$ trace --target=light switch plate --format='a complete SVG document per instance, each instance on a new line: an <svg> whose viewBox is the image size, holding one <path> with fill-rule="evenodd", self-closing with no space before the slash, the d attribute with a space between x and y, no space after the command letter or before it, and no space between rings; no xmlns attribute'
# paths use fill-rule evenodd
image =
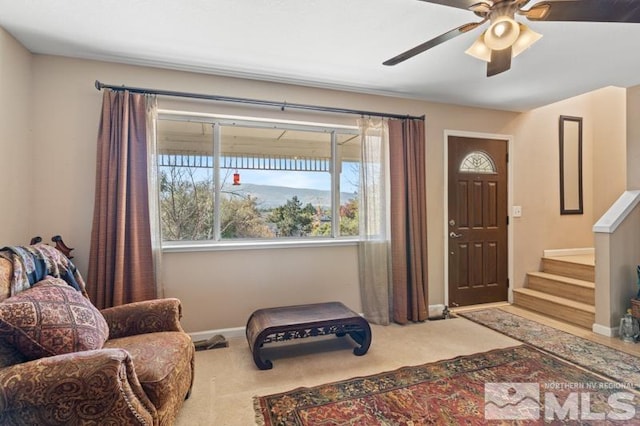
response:
<svg viewBox="0 0 640 426"><path fill-rule="evenodd" d="M513 206L512 209L512 216L515 217L521 217L522 215L522 206Z"/></svg>

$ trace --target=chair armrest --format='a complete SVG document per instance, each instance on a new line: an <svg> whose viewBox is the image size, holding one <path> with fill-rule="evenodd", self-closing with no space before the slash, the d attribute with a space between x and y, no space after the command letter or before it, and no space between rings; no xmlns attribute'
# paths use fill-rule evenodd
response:
<svg viewBox="0 0 640 426"><path fill-rule="evenodd" d="M179 300L174 298L165 298L131 303L101 310L110 330L109 339L156 332L171 331L184 331L180 325L181 311L181 304Z"/></svg>
<svg viewBox="0 0 640 426"><path fill-rule="evenodd" d="M22 425L47 424L133 424L152 425L157 418L157 412L140 385L129 354L123 349L102 349L67 354L43 358L0 369L0 424Z"/></svg>

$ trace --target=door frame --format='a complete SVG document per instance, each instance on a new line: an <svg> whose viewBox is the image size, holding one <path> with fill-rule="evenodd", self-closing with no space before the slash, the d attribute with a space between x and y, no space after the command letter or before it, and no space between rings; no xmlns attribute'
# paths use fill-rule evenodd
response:
<svg viewBox="0 0 640 426"><path fill-rule="evenodd" d="M448 220L449 216L448 211L448 197L449 193L448 176L448 144L450 136L483 139L491 139L506 140L509 158L507 165L507 212L509 219L509 223L507 229L508 283L508 302L513 303L514 273L514 258L513 254L514 238L514 221L511 213L513 202L513 170L515 159L513 153L514 138L512 135L450 130L444 129L444 154L443 158L444 168L444 194L443 206L444 214L443 218L444 262L444 305L449 306L449 254Z"/></svg>

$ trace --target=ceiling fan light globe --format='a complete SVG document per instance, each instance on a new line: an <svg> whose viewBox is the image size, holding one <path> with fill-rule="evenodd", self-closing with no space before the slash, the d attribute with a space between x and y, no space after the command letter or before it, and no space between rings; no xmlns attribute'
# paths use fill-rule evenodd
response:
<svg viewBox="0 0 640 426"><path fill-rule="evenodd" d="M532 30L523 24L519 24L520 28L520 34L518 38L512 47L512 56L514 58L537 42L543 35Z"/></svg>
<svg viewBox="0 0 640 426"><path fill-rule="evenodd" d="M514 20L507 16L502 16L495 19L484 34L484 42L488 47L489 49L496 50L502 50L514 45L520 34L520 28L518 23Z"/></svg>
<svg viewBox="0 0 640 426"><path fill-rule="evenodd" d="M465 52L467 54L480 60L487 62L491 62L491 51L483 41L484 37L484 32L476 40Z"/></svg>

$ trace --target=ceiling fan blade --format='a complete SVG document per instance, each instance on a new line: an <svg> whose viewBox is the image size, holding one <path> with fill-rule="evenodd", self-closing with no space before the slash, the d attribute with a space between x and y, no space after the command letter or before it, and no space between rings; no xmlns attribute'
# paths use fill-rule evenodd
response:
<svg viewBox="0 0 640 426"><path fill-rule="evenodd" d="M610 22L633 23L640 23L640 0L551 0L538 3L526 11L519 11L529 19L535 21L557 21Z"/></svg>
<svg viewBox="0 0 640 426"><path fill-rule="evenodd" d="M463 9L470 9L470 7L480 2L482 0L419 0L425 2L442 5L452 7Z"/></svg>
<svg viewBox="0 0 640 426"><path fill-rule="evenodd" d="M384 62L383 65L392 66L411 58L416 55L436 46L457 36L472 30L476 28L486 21L482 21L477 23L470 23L460 26L419 45L400 54Z"/></svg>
<svg viewBox="0 0 640 426"><path fill-rule="evenodd" d="M491 61L487 65L487 77L493 76L509 70L511 66L512 49L513 48L509 47L501 50L492 50L491 55Z"/></svg>

